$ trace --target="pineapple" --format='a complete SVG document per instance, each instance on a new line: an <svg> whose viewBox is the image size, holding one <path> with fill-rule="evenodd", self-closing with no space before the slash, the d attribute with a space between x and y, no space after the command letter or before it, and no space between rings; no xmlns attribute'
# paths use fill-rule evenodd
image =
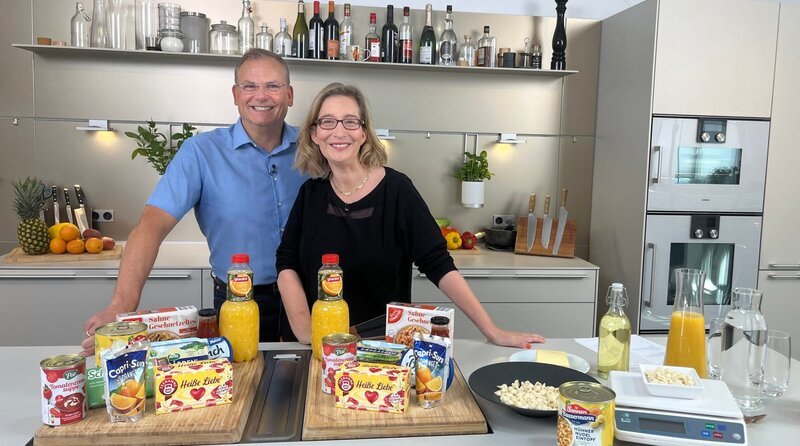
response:
<svg viewBox="0 0 800 446"><path fill-rule="evenodd" d="M45 184L38 179L28 177L24 181L12 182L16 196L14 202L14 210L22 220L17 229L18 240L21 247L26 254L37 255L49 252L49 238L45 222L39 218L40 212L44 207L46 199L45 194Z"/></svg>

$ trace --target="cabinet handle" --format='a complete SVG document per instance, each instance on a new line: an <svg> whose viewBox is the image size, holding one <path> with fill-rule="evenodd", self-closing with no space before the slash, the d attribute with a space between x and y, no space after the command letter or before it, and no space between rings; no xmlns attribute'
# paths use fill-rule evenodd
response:
<svg viewBox="0 0 800 446"><path fill-rule="evenodd" d="M548 275L542 274L538 275L534 274L518 273L509 274L481 273L466 273L463 271L460 272L464 278L525 278L548 279L584 279L590 276L586 274L575 274L553 275ZM423 278L428 277L423 273L419 273L419 277Z"/></svg>
<svg viewBox="0 0 800 446"><path fill-rule="evenodd" d="M800 280L800 274L769 274L767 275L769 279L784 280Z"/></svg>
<svg viewBox="0 0 800 446"><path fill-rule="evenodd" d="M780 269L796 269L800 268L800 263L794 264L787 264L773 263L769 263L769 267L771 268Z"/></svg>
<svg viewBox="0 0 800 446"><path fill-rule="evenodd" d="M662 156L662 148L659 144L653 147L653 154L657 153L658 154L657 158L657 162L655 172L654 178L651 174L651 182L654 184L658 184L660 179L661 166Z"/></svg>
<svg viewBox="0 0 800 446"><path fill-rule="evenodd" d="M187 279L191 277L191 275L189 274L165 274L163 275L150 275L149 274L148 279Z"/></svg>
<svg viewBox="0 0 800 446"><path fill-rule="evenodd" d="M51 275L29 274L19 274L17 275L0 275L0 280L14 280L37 279L74 279L76 278L75 274L57 274Z"/></svg>
<svg viewBox="0 0 800 446"><path fill-rule="evenodd" d="M5 279L13 280L32 279L42 279L46 280L61 279L118 279L118 274L98 275L87 275L65 274L42 275L40 274L21 274L17 275L0 275L0 280ZM187 279L192 276L189 274L167 274L163 275L149 275L147 279Z"/></svg>

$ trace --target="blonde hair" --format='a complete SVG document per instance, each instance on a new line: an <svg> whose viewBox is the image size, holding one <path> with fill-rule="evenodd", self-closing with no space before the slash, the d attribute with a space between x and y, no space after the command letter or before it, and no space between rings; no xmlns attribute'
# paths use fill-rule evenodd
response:
<svg viewBox="0 0 800 446"><path fill-rule="evenodd" d="M369 168L383 166L388 158L385 148L376 135L373 128L365 97L357 87L336 82L329 84L320 91L314 100L300 130L297 142L298 147L295 164L297 169L313 178L327 178L330 174L330 167L326 159L322 156L319 146L311 140L311 135L315 128L319 112L325 100L334 96L340 96L352 98L358 105L363 122L362 129L365 133L366 139L359 152L359 160L362 165Z"/></svg>

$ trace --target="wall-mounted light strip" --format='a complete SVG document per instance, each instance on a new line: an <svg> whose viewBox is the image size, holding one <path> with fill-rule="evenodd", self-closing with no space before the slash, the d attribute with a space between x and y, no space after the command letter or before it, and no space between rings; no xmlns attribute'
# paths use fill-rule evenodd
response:
<svg viewBox="0 0 800 446"><path fill-rule="evenodd" d="M526 140L518 139L516 133L501 133L497 141L500 143L509 144L513 144L526 143Z"/></svg>
<svg viewBox="0 0 800 446"><path fill-rule="evenodd" d="M395 140L396 136L390 134L390 133L389 129L375 129L376 136L381 140Z"/></svg>
<svg viewBox="0 0 800 446"><path fill-rule="evenodd" d="M89 126L80 126L76 127L76 130L89 131L106 131L113 130L109 126L108 120L101 120L89 119Z"/></svg>

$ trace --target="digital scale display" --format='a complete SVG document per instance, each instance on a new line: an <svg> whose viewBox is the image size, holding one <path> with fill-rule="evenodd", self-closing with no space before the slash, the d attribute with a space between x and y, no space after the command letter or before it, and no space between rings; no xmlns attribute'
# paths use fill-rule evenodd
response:
<svg viewBox="0 0 800 446"><path fill-rule="evenodd" d="M683 416L673 415L665 412L659 413L646 410L624 408L618 407L615 414L616 422L616 435L618 439L653 445L674 445L678 444L695 445L711 444L720 445L746 445L744 423L733 420L724 422L720 419L694 416Z"/></svg>
<svg viewBox="0 0 800 446"><path fill-rule="evenodd" d="M671 433L684 434L686 433L685 424L682 422L677 422L647 418L639 418L639 427L643 430Z"/></svg>

